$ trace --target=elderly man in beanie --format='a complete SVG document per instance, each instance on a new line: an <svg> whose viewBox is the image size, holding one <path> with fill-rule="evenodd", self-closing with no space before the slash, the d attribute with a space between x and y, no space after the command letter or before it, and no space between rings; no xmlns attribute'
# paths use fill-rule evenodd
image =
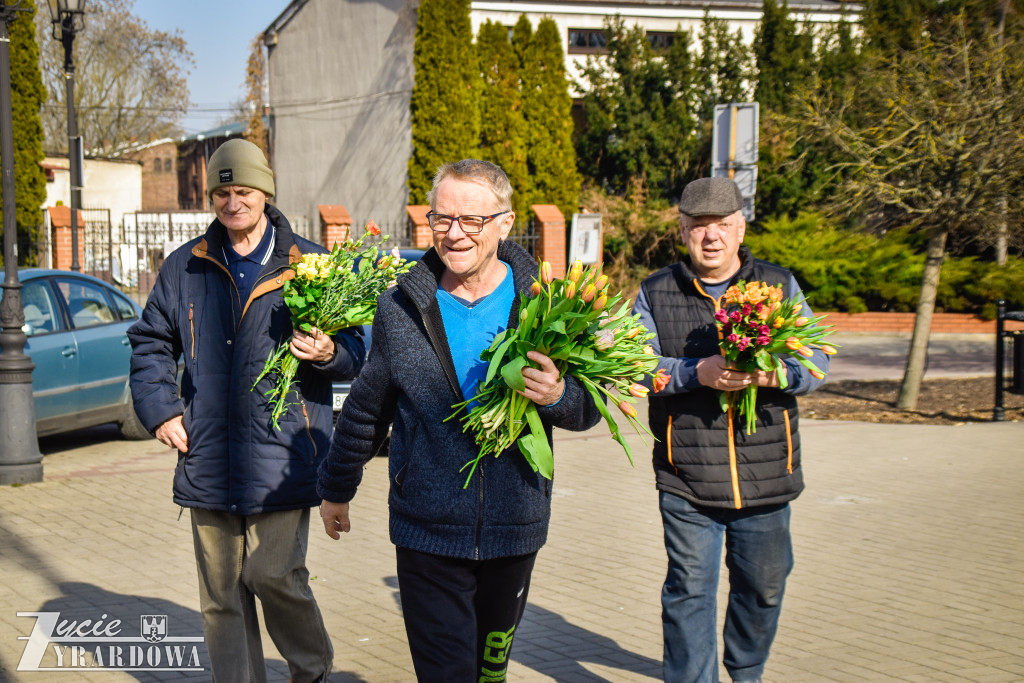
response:
<svg viewBox="0 0 1024 683"><path fill-rule="evenodd" d="M696 180L685 187L679 206L682 238L689 252L685 259L644 279L634 309L644 324L657 335L652 343L671 379L666 388L649 399L649 426L659 439L654 446L653 459L668 558L668 574L662 590L665 680L675 683L717 682L716 594L724 539L730 588L724 631L724 666L734 681L760 681L777 628L786 579L793 565L788 503L803 491L796 397L821 385L798 361L786 360L787 388L782 390L776 373L740 371L729 367L720 353L714 315L727 288L741 280L781 285L787 298L802 295L790 271L757 258L742 244L746 227L740 190L731 179L715 177ZM751 384L758 385L756 432L748 435L737 417L719 406L718 392L739 390ZM817 350L813 362L827 370L827 357Z"/></svg>
<svg viewBox="0 0 1024 683"><path fill-rule="evenodd" d="M190 509L199 578L201 612L215 681L266 681L256 601L259 597L268 632L297 682L325 680L332 666L333 650L309 584L305 560L311 507L319 505L315 470L329 446L332 427L331 382L357 375L365 355L360 331L344 331L332 337L313 329L308 335L292 329L290 314L281 297L282 283L294 275L290 266L308 252L325 252L321 247L294 234L284 216L266 201L275 191L274 176L258 146L236 138L219 147L209 160L207 189L217 216L206 232L167 256L140 321L128 331L132 351L130 383L139 420L163 443L179 452L173 487L174 502ZM269 377L252 387L271 351L291 336L290 351L301 361L295 386L298 393L276 430L271 424L271 412L264 394L273 383ZM179 359L183 361L180 392L177 381Z"/></svg>

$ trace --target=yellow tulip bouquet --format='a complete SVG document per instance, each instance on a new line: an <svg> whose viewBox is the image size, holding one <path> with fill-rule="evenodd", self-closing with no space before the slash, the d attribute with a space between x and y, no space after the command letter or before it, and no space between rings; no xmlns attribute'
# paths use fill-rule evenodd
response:
<svg viewBox="0 0 1024 683"><path fill-rule="evenodd" d="M463 431L472 431L480 451L463 469L469 468L467 487L480 461L488 455L498 456L515 442L533 470L550 479L553 473L553 456L536 404L520 393L526 388L521 372L528 363L527 352L533 349L551 358L561 377L574 376L587 388L610 429L612 437L621 444L632 464L630 449L605 403L610 397L638 432L651 433L636 420L636 409L630 404L647 395L647 388L637 383L647 376L655 376L655 388L663 387L669 377L654 372L659 360L646 342L654 336L629 313L628 299L613 313L608 313L623 300L621 293L609 296L607 289L608 279L597 265L584 271L579 260L572 265L564 279L553 279L550 262L542 262L529 296L524 296L520 306L519 325L496 335L490 347L480 355L489 367L474 399L455 405L451 420L465 410Z"/></svg>
<svg viewBox="0 0 1024 683"><path fill-rule="evenodd" d="M741 371L752 372L759 369L767 372L778 371L780 389L789 386L782 356L789 355L795 358L810 371L811 375L819 379L824 378L824 373L809 360L815 348L819 348L828 355L836 354L835 345L821 343L833 331L832 326L818 325L827 316L821 315L810 318L801 315L804 301L795 297L784 299L781 285L770 286L763 282L741 281L724 292L723 305L715 314L722 353L731 366ZM745 419L746 434L756 433L756 405L758 386L749 384L743 390L719 393L722 411L737 406L740 416Z"/></svg>
<svg viewBox="0 0 1024 683"><path fill-rule="evenodd" d="M401 258L397 248L381 256L376 245L362 246L366 235L380 235L380 229L370 220L363 235L356 241L347 240L336 244L330 253L305 253L301 261L293 265L295 276L283 284L282 296L291 313L293 327L308 333L313 327L331 336L345 328L372 323L376 310L376 300L411 264ZM290 336L270 354L252 389L268 374L275 374L274 386L266 392L271 408L271 419L275 428L280 429L278 421L291 404L288 400L300 362L289 350Z"/></svg>

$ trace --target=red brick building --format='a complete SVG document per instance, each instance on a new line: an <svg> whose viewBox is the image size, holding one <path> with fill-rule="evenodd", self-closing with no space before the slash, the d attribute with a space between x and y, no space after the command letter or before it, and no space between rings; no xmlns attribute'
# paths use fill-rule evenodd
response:
<svg viewBox="0 0 1024 683"><path fill-rule="evenodd" d="M179 208L178 142L170 138L163 138L137 147L134 151L124 156L142 163L142 194L141 203L143 211L173 211Z"/></svg>

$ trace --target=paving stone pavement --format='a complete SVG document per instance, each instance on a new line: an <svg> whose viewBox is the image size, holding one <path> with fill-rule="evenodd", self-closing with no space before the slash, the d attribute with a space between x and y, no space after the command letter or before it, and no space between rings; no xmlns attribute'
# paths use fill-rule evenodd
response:
<svg viewBox="0 0 1024 683"><path fill-rule="evenodd" d="M1024 681L1024 495L1024 427L1018 423L973 423L957 427L802 421L807 489L793 505L796 566L789 583L779 632L765 677L769 682L864 681ZM134 636L142 615L168 615L168 636L202 636L189 520L169 499L174 456L156 441L124 442L107 428L43 440L45 482L0 489L0 681L100 681L209 680L209 673L17 672L34 619L16 613L59 611L62 619L121 619L123 634ZM553 521L549 541L539 555L526 614L516 638L508 677L514 681L660 681L661 639L659 593L666 562L648 449L633 435L634 469L601 425L584 434L557 432ZM323 534L314 515L308 557L313 586L336 648L334 683L414 681L397 594L393 548L387 537L386 462L372 460L352 508L353 530L336 543ZM264 638L271 681L287 681L287 670L271 642ZM200 665L208 661L202 642L197 649ZM54 667L57 658L51 650L42 664Z"/></svg>

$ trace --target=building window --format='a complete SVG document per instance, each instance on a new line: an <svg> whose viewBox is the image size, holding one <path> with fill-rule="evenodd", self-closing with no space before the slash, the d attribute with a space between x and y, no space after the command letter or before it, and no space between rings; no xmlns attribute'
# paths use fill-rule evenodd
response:
<svg viewBox="0 0 1024 683"><path fill-rule="evenodd" d="M654 51L659 52L668 50L672 45L674 41L674 33L670 32L652 31L648 31L646 35L651 46Z"/></svg>
<svg viewBox="0 0 1024 683"><path fill-rule="evenodd" d="M606 36L603 29L590 29L570 28L568 31L568 38L567 45L569 54L607 54Z"/></svg>
<svg viewBox="0 0 1024 683"><path fill-rule="evenodd" d="M163 168L164 172L171 172L172 170L172 159L168 158L164 160Z"/></svg>
<svg viewBox="0 0 1024 683"><path fill-rule="evenodd" d="M154 166L153 170L157 173L161 172L162 168L162 160L159 158L155 158L154 161Z"/></svg>

